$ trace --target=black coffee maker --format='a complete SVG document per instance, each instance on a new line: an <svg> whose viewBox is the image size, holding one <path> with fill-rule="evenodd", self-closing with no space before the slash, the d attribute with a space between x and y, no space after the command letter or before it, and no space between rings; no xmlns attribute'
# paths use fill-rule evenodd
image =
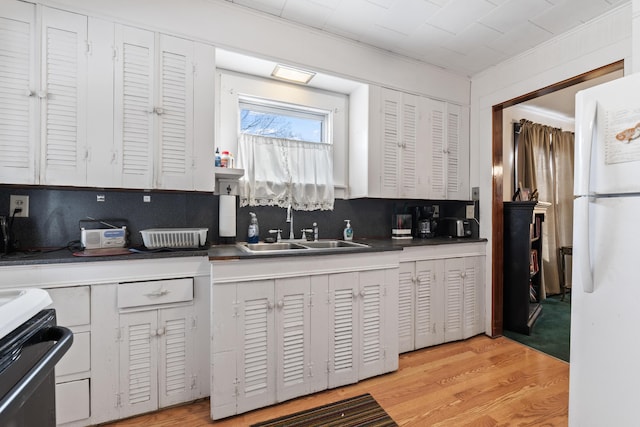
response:
<svg viewBox="0 0 640 427"><path fill-rule="evenodd" d="M437 205L427 205L425 206L419 206L414 208L414 230L413 228L414 237L419 238L432 238L436 236L437 220L439 217L439 209Z"/></svg>

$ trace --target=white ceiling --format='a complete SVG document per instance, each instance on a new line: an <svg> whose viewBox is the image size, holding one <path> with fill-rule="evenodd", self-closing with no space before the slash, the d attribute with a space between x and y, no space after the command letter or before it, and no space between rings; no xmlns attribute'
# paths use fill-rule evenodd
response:
<svg viewBox="0 0 640 427"><path fill-rule="evenodd" d="M232 3L389 51L425 62L469 77L601 15L608 11L626 3L631 0L226 0Z"/></svg>

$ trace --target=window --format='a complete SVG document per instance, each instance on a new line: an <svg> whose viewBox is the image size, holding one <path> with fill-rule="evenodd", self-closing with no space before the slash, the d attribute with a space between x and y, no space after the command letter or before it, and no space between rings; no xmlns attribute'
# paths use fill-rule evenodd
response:
<svg viewBox="0 0 640 427"><path fill-rule="evenodd" d="M261 183L266 183L273 189L274 181L267 178L267 173L272 174L274 169L265 170L270 166L280 164L285 170L279 169L282 177L292 173L305 173L304 183L310 183L313 170L308 168L292 170L288 166L301 166L300 158L308 159L316 158L322 153L330 163L329 168L314 167L318 172L331 174L331 181L338 197L345 197L348 171L348 143L349 95L312 88L223 70L219 75L220 99L216 144L221 150L228 150L234 154L237 167L245 170L245 176L241 182L247 190L260 188ZM280 120L291 122L287 137L259 135L259 131L241 131L249 126L242 123L242 109L252 112L254 120L259 114L278 116ZM244 193L247 198L241 196L240 201L253 204L257 197L263 203L286 207L288 203L286 199L294 190L293 181L280 182L284 190L260 196ZM329 195L316 209L330 209L334 196ZM303 193L309 195L324 188L310 184ZM304 200L295 209L313 209L311 200ZM291 158L285 162L281 154L286 151L297 156L295 161ZM244 144L251 139L255 144ZM296 205L295 199L291 205Z"/></svg>
<svg viewBox="0 0 640 427"><path fill-rule="evenodd" d="M307 107L266 100L262 100L240 97L238 102L240 119L240 134L238 140L238 163L246 171L239 184L240 205L263 205L292 206L298 210L322 210L333 209L334 198L333 179L333 159L332 146L328 143L330 112Z"/></svg>
<svg viewBox="0 0 640 427"><path fill-rule="evenodd" d="M263 100L254 100L246 98L240 98L240 132L254 135L302 141L321 143L329 143L328 123L330 118L329 112L288 104L271 102Z"/></svg>

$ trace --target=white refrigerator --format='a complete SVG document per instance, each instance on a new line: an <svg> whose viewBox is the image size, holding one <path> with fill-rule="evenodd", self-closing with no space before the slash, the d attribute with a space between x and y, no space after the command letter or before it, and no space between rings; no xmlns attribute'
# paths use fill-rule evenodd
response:
<svg viewBox="0 0 640 427"><path fill-rule="evenodd" d="M640 74L635 74L579 92L576 96L574 203L573 274L572 287L569 410L569 427L606 426L640 426Z"/></svg>

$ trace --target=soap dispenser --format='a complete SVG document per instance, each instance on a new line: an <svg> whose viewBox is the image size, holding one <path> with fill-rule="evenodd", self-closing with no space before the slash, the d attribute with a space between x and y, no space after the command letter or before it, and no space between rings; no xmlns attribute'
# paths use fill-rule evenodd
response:
<svg viewBox="0 0 640 427"><path fill-rule="evenodd" d="M250 212L251 220L250 218L250 223L248 227L247 238L248 243L259 243L259 229L257 217L255 213Z"/></svg>
<svg viewBox="0 0 640 427"><path fill-rule="evenodd" d="M353 230L351 226L349 218L343 221L346 223L345 227L343 231L343 239L349 241L353 239Z"/></svg>

